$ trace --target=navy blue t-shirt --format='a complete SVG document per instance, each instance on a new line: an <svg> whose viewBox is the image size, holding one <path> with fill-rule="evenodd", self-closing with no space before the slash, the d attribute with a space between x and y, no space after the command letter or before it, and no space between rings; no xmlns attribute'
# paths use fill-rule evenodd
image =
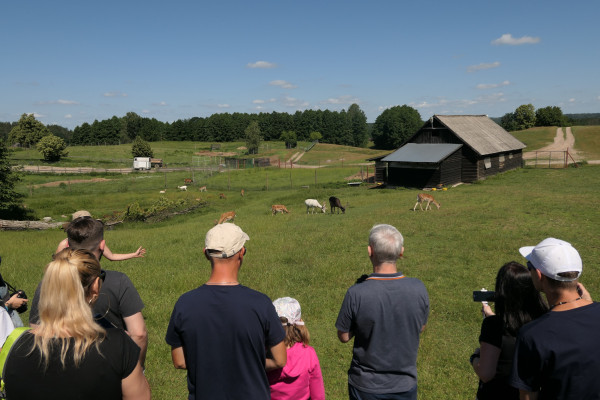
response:
<svg viewBox="0 0 600 400"><path fill-rule="evenodd" d="M271 301L266 295L241 285L231 286L204 285L182 295L175 305L166 334L166 342L173 347L183 347L187 368L189 400L212 399L270 399L270 391L265 369L266 349L276 345L283 341L285 333Z"/></svg>
<svg viewBox="0 0 600 400"><path fill-rule="evenodd" d="M569 310L550 312L522 327L517 339L511 383L515 387L532 392L539 392L539 399L600 399L600 348L597 337L600 330L600 302Z"/></svg>

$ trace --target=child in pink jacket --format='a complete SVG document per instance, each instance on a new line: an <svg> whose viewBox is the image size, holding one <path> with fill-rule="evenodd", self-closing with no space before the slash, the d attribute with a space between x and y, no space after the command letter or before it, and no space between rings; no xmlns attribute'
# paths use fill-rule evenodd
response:
<svg viewBox="0 0 600 400"><path fill-rule="evenodd" d="M268 372L272 400L321 400L325 399L324 385L318 358L314 348L308 345L310 338L309 332L301 318L301 309L297 300L285 296L274 301L274 305L286 332L286 337L284 341L287 347L287 362L284 368Z"/></svg>

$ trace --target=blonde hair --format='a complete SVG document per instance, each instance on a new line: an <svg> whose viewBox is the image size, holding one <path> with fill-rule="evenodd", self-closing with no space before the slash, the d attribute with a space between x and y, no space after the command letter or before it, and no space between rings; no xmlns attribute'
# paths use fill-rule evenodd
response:
<svg viewBox="0 0 600 400"><path fill-rule="evenodd" d="M306 325L301 325L289 324L287 317L280 317L286 336L284 340L284 344L288 347L292 346L296 343L301 343L305 346L309 344L310 339L310 335Z"/></svg>
<svg viewBox="0 0 600 400"><path fill-rule="evenodd" d="M50 349L57 340L60 344L60 359L64 368L68 350L71 345L71 338L74 338L73 351L74 366L79 366L90 346L95 345L99 352L99 344L105 337L105 330L94 321L90 304L92 300L88 300L91 286L102 273L99 262L92 252L85 250L75 250L68 248L56 254L53 261L47 265L41 285L39 307L39 325L35 332L35 337L33 350L37 348L40 352L43 363L48 366L50 354Z"/></svg>

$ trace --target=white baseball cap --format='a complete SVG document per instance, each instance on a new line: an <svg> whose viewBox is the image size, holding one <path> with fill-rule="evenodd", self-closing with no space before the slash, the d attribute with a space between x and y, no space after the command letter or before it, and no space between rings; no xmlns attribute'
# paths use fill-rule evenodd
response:
<svg viewBox="0 0 600 400"><path fill-rule="evenodd" d="M304 321L301 321L301 308L299 303L297 300L290 297L282 297L284 298L279 298L274 301L273 304L279 317L283 317L287 318L289 324L294 325L304 325Z"/></svg>
<svg viewBox="0 0 600 400"><path fill-rule="evenodd" d="M208 231L205 238L205 247L209 252L211 257L228 258L234 255L240 251L249 237L240 227L232 223L227 223L225 224L218 224Z"/></svg>
<svg viewBox="0 0 600 400"><path fill-rule="evenodd" d="M580 256L576 249L569 243L559 239L553 238L547 238L535 246L520 247L519 251L534 267L542 272L545 276L558 281L572 281L578 279L582 272L582 261ZM563 277L557 274L564 272L578 272L577 277L572 279Z"/></svg>

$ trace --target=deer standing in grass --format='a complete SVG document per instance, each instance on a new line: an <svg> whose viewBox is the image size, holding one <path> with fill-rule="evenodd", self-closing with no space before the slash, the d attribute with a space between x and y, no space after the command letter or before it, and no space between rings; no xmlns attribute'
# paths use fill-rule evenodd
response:
<svg viewBox="0 0 600 400"><path fill-rule="evenodd" d="M417 210L415 209L418 204L423 212L422 203L424 202L428 202L424 211L427 211L428 208L431 209L430 203L432 203L437 206L437 209L439 209L441 205L436 201L435 200L433 196L428 194L423 193L419 193L417 196L417 201L414 206L413 211Z"/></svg>
<svg viewBox="0 0 600 400"><path fill-rule="evenodd" d="M309 208L311 212L311 214L314 213L314 209L317 208L321 210L324 214L326 211L325 201L322 205L315 199L305 199L305 204L307 208L307 215L309 212Z"/></svg>
<svg viewBox="0 0 600 400"><path fill-rule="evenodd" d="M241 195L241 197L244 197L245 193L244 189L241 189L241 193L240 191Z"/></svg>
<svg viewBox="0 0 600 400"><path fill-rule="evenodd" d="M224 223L225 222L229 221L233 221L236 216L236 213L233 211L228 212L222 213L219 220L215 220L215 225Z"/></svg>
<svg viewBox="0 0 600 400"><path fill-rule="evenodd" d="M203 186L199 188L199 191L202 192L206 192L207 190L206 186Z"/></svg>
<svg viewBox="0 0 600 400"><path fill-rule="evenodd" d="M272 216L279 212L283 214L284 213L290 213L284 205L272 205Z"/></svg>

